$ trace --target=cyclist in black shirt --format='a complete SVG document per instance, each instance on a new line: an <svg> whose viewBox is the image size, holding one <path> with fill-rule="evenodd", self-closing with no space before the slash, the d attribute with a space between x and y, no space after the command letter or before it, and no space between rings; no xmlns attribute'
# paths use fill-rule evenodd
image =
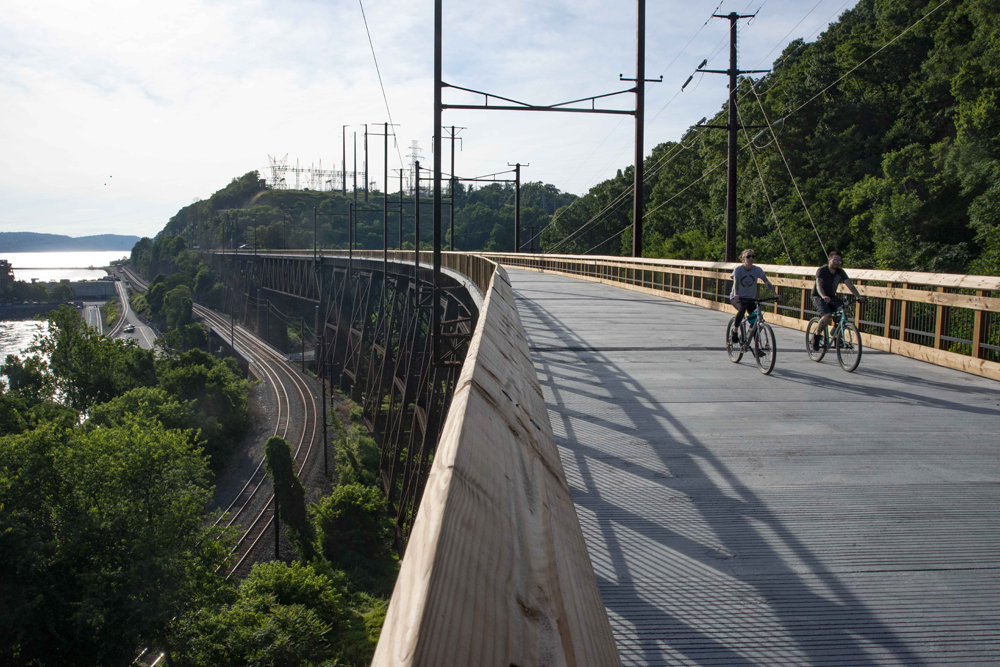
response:
<svg viewBox="0 0 1000 667"><path fill-rule="evenodd" d="M845 271L841 268L842 262L842 254L837 251L831 251L828 256L829 261L828 265L819 267L816 272L816 281L811 293L814 306L821 317L817 331L822 332L829 322L834 312L842 307L843 303L837 296L837 291L840 284L845 284L860 302L865 302L865 297L861 295L851 282ZM823 338L822 334L813 337L813 349L818 349Z"/></svg>

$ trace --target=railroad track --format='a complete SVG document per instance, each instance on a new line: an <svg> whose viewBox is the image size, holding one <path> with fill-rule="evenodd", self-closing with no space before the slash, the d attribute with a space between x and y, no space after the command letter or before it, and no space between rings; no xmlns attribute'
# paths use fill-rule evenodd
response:
<svg viewBox="0 0 1000 667"><path fill-rule="evenodd" d="M229 342L234 349L239 348L265 377L274 392L278 410L274 433L291 443L297 440L293 458L296 464L296 472L300 474L307 464L318 438L319 406L315 395L302 375L285 359L284 355L239 326L232 327L227 318L195 303L194 312L213 327L218 335ZM249 522L230 555L235 562L226 574L229 579L247 562L273 523L273 494L269 486L262 456L251 476L214 525L224 523L228 527ZM123 269L136 289L146 290L147 284L128 269Z"/></svg>

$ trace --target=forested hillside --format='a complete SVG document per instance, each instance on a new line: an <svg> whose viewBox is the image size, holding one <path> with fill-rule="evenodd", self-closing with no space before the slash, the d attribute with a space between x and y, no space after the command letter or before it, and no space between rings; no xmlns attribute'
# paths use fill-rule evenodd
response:
<svg viewBox="0 0 1000 667"><path fill-rule="evenodd" d="M862 267L999 274L1000 264L1000 0L862 0L813 43L791 42L763 79L740 81L739 110L743 124L758 125L786 119L777 129L777 144L768 132L754 142L758 129L741 134L739 160L739 247L755 246L759 262L818 264L825 256L808 215L828 248L844 249L846 265ZM725 226L726 131L693 128L681 142L658 145L646 161L644 249L645 256L714 260L723 258ZM546 250L572 253L631 254L631 166L562 211L542 236ZM728 111L725 105L707 124L725 124ZM809 214L798 196L788 170L794 175Z"/></svg>
<svg viewBox="0 0 1000 667"><path fill-rule="evenodd" d="M260 248L312 248L314 231L313 208L317 209L318 244L326 248L346 248L348 240L347 215L353 196L344 197L340 193L296 190L272 190L264 188L256 171L235 179L208 199L186 206L170 220L161 234L184 237L191 244L204 248L231 247L255 243ZM513 249L514 185L497 183L474 190L458 185L455 198L455 249L508 251ZM556 209L574 201L575 196L563 193L550 184L524 183L521 188L521 217L523 226L545 226ZM357 247L363 249L382 249L382 192L372 191L367 204L359 192L357 215ZM398 193L389 192L389 248L397 248L399 235ZM413 196L406 195L403 202L403 247L413 248ZM432 239L430 197L425 195L421 202L421 245L429 249ZM447 199L443 210L446 245L449 216Z"/></svg>

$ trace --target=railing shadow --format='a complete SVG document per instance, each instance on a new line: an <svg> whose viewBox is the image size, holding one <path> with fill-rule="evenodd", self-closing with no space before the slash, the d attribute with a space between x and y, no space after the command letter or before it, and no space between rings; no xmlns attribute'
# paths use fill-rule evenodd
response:
<svg viewBox="0 0 1000 667"><path fill-rule="evenodd" d="M520 292L519 307L533 346L533 356L550 411L550 417L564 461L606 605L614 625L630 628L616 637L625 664L662 664L679 657L698 664L755 664L779 658L812 665L847 660L854 664L874 664L887 658L907 665L924 663L808 546L699 439L669 407L645 389L642 383L555 315L543 301ZM608 474L641 479L635 501L644 489L661 487L656 496L664 500L650 518L631 505L624 487L602 493L597 479ZM716 619L705 618L736 599L755 610L743 620L728 612ZM767 573L751 572L740 564L741 553L770 564ZM648 585L661 588L659 601L633 584L639 576ZM772 643L754 644L756 633L779 635ZM636 462L642 449L656 453L650 463ZM633 530L649 548L636 550ZM693 587L669 588L685 578ZM805 378L786 373L788 381L805 382ZM596 403L580 409L581 398Z"/></svg>

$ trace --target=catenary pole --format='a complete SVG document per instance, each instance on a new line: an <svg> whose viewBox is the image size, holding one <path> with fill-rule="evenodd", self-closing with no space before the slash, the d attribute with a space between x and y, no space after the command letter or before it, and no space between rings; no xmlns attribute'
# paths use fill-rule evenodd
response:
<svg viewBox="0 0 1000 667"><path fill-rule="evenodd" d="M436 364L440 359L440 330L437 297L441 282L440 278L441 268L441 131L442 105L442 0L435 0L434 7L434 78L433 151L433 275L434 291L431 312L432 330L432 358Z"/></svg>
<svg viewBox="0 0 1000 667"><path fill-rule="evenodd" d="M632 256L637 257L642 257L643 231L643 211L644 199L643 185L644 95L645 73L645 0L637 0L637 40L635 105L635 139L633 215L633 245Z"/></svg>
<svg viewBox="0 0 1000 667"><path fill-rule="evenodd" d="M346 197L346 127L350 125L343 125L342 128L342 195Z"/></svg>

